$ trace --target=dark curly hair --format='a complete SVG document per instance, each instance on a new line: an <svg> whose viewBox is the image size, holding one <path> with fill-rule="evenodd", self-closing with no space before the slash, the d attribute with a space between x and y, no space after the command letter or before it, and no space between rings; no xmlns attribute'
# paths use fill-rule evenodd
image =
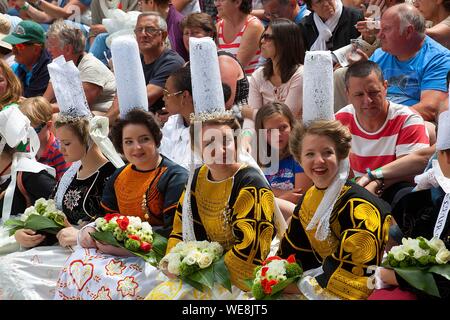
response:
<svg viewBox="0 0 450 320"><path fill-rule="evenodd" d="M123 138L123 130L125 126L131 124L140 125L144 125L149 131L155 141L155 145L159 148L161 141L162 137L162 133L158 124L156 120L152 114L144 111L140 109L132 109L124 118L119 119L112 128L110 135L115 148L119 153L123 154L123 146L122 142Z"/></svg>
<svg viewBox="0 0 450 320"><path fill-rule="evenodd" d="M246 14L250 14L252 10L252 0L242 0L239 9L242 12Z"/></svg>

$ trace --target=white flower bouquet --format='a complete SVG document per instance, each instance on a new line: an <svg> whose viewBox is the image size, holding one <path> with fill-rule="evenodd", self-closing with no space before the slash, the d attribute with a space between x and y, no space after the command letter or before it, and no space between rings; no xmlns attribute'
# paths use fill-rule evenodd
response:
<svg viewBox="0 0 450 320"><path fill-rule="evenodd" d="M292 283L301 277L303 271L299 264L296 262L295 255L290 255L287 259L283 259L277 256L270 257L263 261L262 265L255 268L253 280L248 281L248 285L251 287L254 298L258 300L267 300L276 299L288 285Z"/></svg>
<svg viewBox="0 0 450 320"><path fill-rule="evenodd" d="M62 229L66 227L65 222L66 217L63 212L57 209L54 200L50 199L48 200L41 198L36 200L33 206L28 207L25 211L19 218L9 219L3 224L9 231L10 235L13 235L18 229L30 229L43 234L57 234Z"/></svg>
<svg viewBox="0 0 450 320"><path fill-rule="evenodd" d="M432 273L439 274L450 281L450 251L445 246L444 242L436 237L429 240L419 236L417 239L407 238L402 238L402 245L392 247L387 256L387 259L383 262L383 266L392 269L412 286L427 293L427 294L440 297L439 291L433 278Z"/></svg>
<svg viewBox="0 0 450 320"><path fill-rule="evenodd" d="M211 289L214 285L214 283L218 283L231 292L231 284L228 270L224 263L222 246L218 242L198 241L190 241L188 242L181 242L171 249L171 251L161 259L159 266L161 270L166 271L177 276L198 290L203 291L206 287Z"/></svg>
<svg viewBox="0 0 450 320"><path fill-rule="evenodd" d="M164 254L167 243L167 239L153 232L151 225L147 221L142 222L140 218L135 216L125 216L118 214L106 214L106 216L95 219L96 231L90 234L95 240L118 247L124 248L133 254L142 258L151 264L155 266Z"/></svg>

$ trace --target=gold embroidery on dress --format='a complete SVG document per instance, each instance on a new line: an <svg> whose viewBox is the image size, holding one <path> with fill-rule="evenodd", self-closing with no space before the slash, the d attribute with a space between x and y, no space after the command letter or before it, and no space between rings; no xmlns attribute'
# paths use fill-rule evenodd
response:
<svg viewBox="0 0 450 320"><path fill-rule="evenodd" d="M366 277L354 275L354 274L344 269L341 266L333 273L328 282L327 289L334 294L338 296L343 299L353 300L358 299L366 299L372 291L367 287L367 282L368 278Z"/></svg>
<svg viewBox="0 0 450 320"><path fill-rule="evenodd" d="M363 220L364 223L366 228L372 232L374 232L379 228L380 224L380 216L378 210L372 205L371 204L364 201L364 203L362 203L356 206L353 212L356 219ZM359 223L356 227L360 227Z"/></svg>
<svg viewBox="0 0 450 320"><path fill-rule="evenodd" d="M345 238L342 247L345 252L350 253L352 262L358 265L363 265L371 261L377 257L377 250L378 246L374 235L364 230L358 230L357 232ZM347 255L342 257L347 260Z"/></svg>
<svg viewBox="0 0 450 320"><path fill-rule="evenodd" d="M272 226L268 223L263 225L266 227L259 235L259 243L261 255L262 259L265 259L269 253L271 248L271 244L273 233L274 231Z"/></svg>
<svg viewBox="0 0 450 320"><path fill-rule="evenodd" d="M236 201L234 205L234 212L237 214L236 218L238 219L246 217L248 214L253 208L255 204L255 199L254 194L247 190L250 188L246 188L241 190L240 190L238 198Z"/></svg>
<svg viewBox="0 0 450 320"><path fill-rule="evenodd" d="M273 193L266 189L261 189L260 192L260 204L266 220L271 221L272 221L274 213L274 205L275 207L274 200L275 202Z"/></svg>
<svg viewBox="0 0 450 320"><path fill-rule="evenodd" d="M225 251L230 249L233 245L235 240L232 231L230 222L231 216L231 210L229 207L229 201L234 181L233 177L219 182L212 182L207 179L208 171L207 166L203 166L199 172L196 185L195 190L202 190L194 193L200 218L210 241L217 241L223 246Z"/></svg>

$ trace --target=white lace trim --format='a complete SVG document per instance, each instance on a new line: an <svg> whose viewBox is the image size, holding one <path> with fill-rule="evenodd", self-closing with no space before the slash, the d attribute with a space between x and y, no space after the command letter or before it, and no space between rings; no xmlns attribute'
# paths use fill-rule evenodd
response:
<svg viewBox="0 0 450 320"><path fill-rule="evenodd" d="M347 179L349 171L349 164L348 157L340 162L338 174L337 174L332 183L327 189L322 200L317 208L316 212L305 230L311 231L317 226L315 237L318 241L323 241L327 238L330 233L330 218L335 204Z"/></svg>
<svg viewBox="0 0 450 320"><path fill-rule="evenodd" d="M56 206L58 210L62 210L62 207L63 199L68 187L69 187L78 171L78 170L81 166L81 161L75 161L64 174L61 179L58 185L58 187L55 196L55 200Z"/></svg>

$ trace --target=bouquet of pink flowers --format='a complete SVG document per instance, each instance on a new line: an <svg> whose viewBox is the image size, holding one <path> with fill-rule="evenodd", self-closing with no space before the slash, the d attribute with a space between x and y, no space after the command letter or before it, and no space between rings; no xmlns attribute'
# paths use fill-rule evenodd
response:
<svg viewBox="0 0 450 320"><path fill-rule="evenodd" d="M95 222L97 231L90 234L95 240L118 247L125 248L133 254L142 258L155 266L164 254L167 244L167 240L163 237L153 232L151 225L147 221L142 222L140 218L135 216L125 216L118 214L108 214L103 217L97 218Z"/></svg>
<svg viewBox="0 0 450 320"><path fill-rule="evenodd" d="M254 279L248 283L251 288L253 296L258 300L265 299L276 299L287 286L301 277L303 271L299 264L296 262L295 255L291 254L287 259L283 259L277 256L270 257L263 261L262 265L255 268L254 275Z"/></svg>

